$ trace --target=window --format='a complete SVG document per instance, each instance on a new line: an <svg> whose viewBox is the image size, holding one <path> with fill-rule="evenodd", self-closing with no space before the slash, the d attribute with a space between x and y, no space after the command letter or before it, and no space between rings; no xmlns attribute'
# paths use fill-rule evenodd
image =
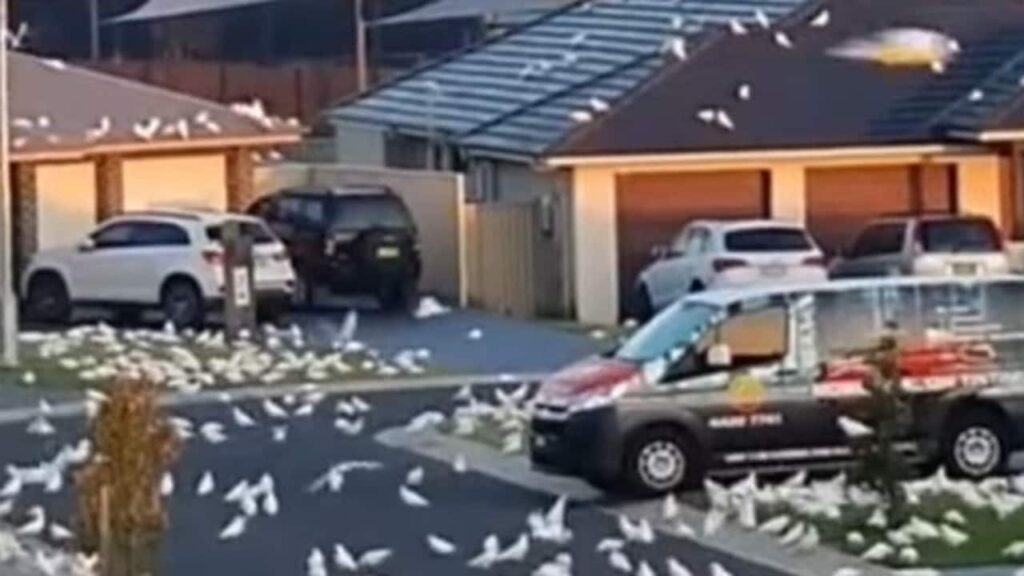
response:
<svg viewBox="0 0 1024 576"><path fill-rule="evenodd" d="M674 256L685 256L688 243L693 233L693 229L685 229L679 233L673 241L669 251L669 255Z"/></svg>
<svg viewBox="0 0 1024 576"><path fill-rule="evenodd" d="M239 222L241 234L252 239L253 243L258 244L269 244L275 242L275 237L262 223L243 221ZM223 225L216 225L205 228L208 239L212 242L221 242L223 233Z"/></svg>
<svg viewBox="0 0 1024 576"><path fill-rule="evenodd" d="M688 240L685 254L688 256L696 256L707 252L710 237L710 233L705 229L701 228L697 228L692 230L691 234Z"/></svg>
<svg viewBox="0 0 1024 576"><path fill-rule="evenodd" d="M755 228L757 229L740 230L727 233L725 237L725 246L728 251L737 252L772 252L807 251L813 248L805 232L799 229L785 228Z"/></svg>
<svg viewBox="0 0 1024 576"><path fill-rule="evenodd" d="M787 348L787 314L785 308L777 306L759 310L741 313L726 320L719 326L714 342L728 345L732 355L732 364L733 368L752 366L779 361L785 356Z"/></svg>
<svg viewBox="0 0 1024 576"><path fill-rule="evenodd" d="M92 241L95 248L115 248L131 246L133 237L133 229L134 223L130 222L121 222L109 225L93 233L91 236Z"/></svg>
<svg viewBox="0 0 1024 576"><path fill-rule="evenodd" d="M902 252L905 233L905 223L886 223L869 226L858 238L850 255L854 257L865 257L889 254L896 254Z"/></svg>
<svg viewBox="0 0 1024 576"><path fill-rule="evenodd" d="M324 203L321 199L305 197L285 197L280 200L276 212L279 219L294 225L310 228L317 228L323 226L324 220Z"/></svg>
<svg viewBox="0 0 1024 576"><path fill-rule="evenodd" d="M337 230L362 230L372 228L409 229L414 227L412 219L402 202L397 197L389 195L368 196L350 197L337 204L331 219L331 228Z"/></svg>
<svg viewBox="0 0 1024 576"><path fill-rule="evenodd" d="M670 357L674 350L683 350L690 348L708 326L718 309L705 305L680 302L671 306L640 329L623 344L615 353L615 358L629 362L642 363Z"/></svg>
<svg viewBox="0 0 1024 576"><path fill-rule="evenodd" d="M187 232L179 226L166 223L153 223L137 222L132 227L132 235L131 242L133 246L181 246L190 244Z"/></svg>
<svg viewBox="0 0 1024 576"><path fill-rule="evenodd" d="M922 249L926 252L953 253L974 253L993 252L1001 250L1001 242L997 231L991 222L981 219L949 219L951 220L927 221L920 224L918 232L918 240Z"/></svg>

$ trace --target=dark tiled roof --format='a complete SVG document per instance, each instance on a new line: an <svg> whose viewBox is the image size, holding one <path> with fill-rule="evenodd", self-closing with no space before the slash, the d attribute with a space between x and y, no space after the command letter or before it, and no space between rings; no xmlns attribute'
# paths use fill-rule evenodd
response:
<svg viewBox="0 0 1024 576"><path fill-rule="evenodd" d="M721 28L734 18L752 27L758 9L774 20L788 14L806 0L583 0L501 37L411 74L328 113L334 119L380 125L419 135L437 131L456 141L509 152L533 154L564 138L576 126L568 119L573 107L587 103L593 94L611 103L641 84L671 56L663 54L666 41L683 35L692 44L710 28Z"/></svg>
<svg viewBox="0 0 1024 576"><path fill-rule="evenodd" d="M12 153L17 156L69 153L80 154L112 147L138 149L205 147L219 142L272 144L296 141L301 136L299 127L276 121L260 122L248 116L241 115L222 105L160 88L20 53L12 53L9 58L11 95L10 110ZM150 139L143 139L136 133L135 124L157 124L157 118L160 124ZM187 139L176 129L182 121L187 127Z"/></svg>
<svg viewBox="0 0 1024 576"><path fill-rule="evenodd" d="M729 37L630 98L627 103L564 142L550 155L638 154L933 142L947 133L948 127L988 116L986 96L979 100L970 94L978 88L991 99L991 108L998 109L1016 97L1009 85L1018 83L1019 54L1024 48L1024 4L1016 0L837 0L828 3L832 22L825 28L815 28L802 21L785 27L795 46L789 50L773 43L771 32ZM890 27L917 27L940 31L958 40L963 52L940 75L927 68L887 67L876 63L845 60L826 54L829 49L848 39L863 37ZM698 111L713 107L725 108L736 127L732 131L697 120ZM749 84L752 96L748 102L734 97L738 85Z"/></svg>

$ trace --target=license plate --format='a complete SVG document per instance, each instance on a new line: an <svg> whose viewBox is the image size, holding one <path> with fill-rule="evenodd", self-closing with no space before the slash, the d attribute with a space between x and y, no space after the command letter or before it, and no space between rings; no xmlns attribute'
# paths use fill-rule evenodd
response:
<svg viewBox="0 0 1024 576"><path fill-rule="evenodd" d="M763 276L772 277L779 277L784 275L786 270L784 265L767 265L761 267L761 272Z"/></svg>
<svg viewBox="0 0 1024 576"><path fill-rule="evenodd" d="M954 263L952 266L952 271L955 276L974 276L978 274L978 265L974 264L958 263Z"/></svg>
<svg viewBox="0 0 1024 576"><path fill-rule="evenodd" d="M381 259L392 259L400 257L401 252L399 248L395 247L379 247L376 252L377 257Z"/></svg>

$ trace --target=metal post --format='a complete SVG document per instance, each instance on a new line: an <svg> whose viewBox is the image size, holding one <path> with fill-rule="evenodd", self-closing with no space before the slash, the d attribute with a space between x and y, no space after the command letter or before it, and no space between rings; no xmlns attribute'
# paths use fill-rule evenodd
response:
<svg viewBox="0 0 1024 576"><path fill-rule="evenodd" d="M228 339L232 341L238 340L245 332L251 337L255 336L256 318L256 297L253 284L253 267L252 238L241 233L238 221L228 220L223 226L221 242L224 250L225 310L225 327Z"/></svg>
<svg viewBox="0 0 1024 576"><path fill-rule="evenodd" d="M88 4L89 18L90 50L90 60L97 61L101 58L100 29L98 0L87 0Z"/></svg>
<svg viewBox="0 0 1024 576"><path fill-rule="evenodd" d="M12 249L13 236L12 232L11 197L9 107L9 84L8 49L6 39L0 43L0 234L0 314L0 364L8 367L17 365L16 333L17 325L15 294L13 290ZM8 0L0 0L0 31L8 31Z"/></svg>
<svg viewBox="0 0 1024 576"><path fill-rule="evenodd" d="M364 0L354 0L355 42L357 77L357 86L360 93L364 91L368 88L367 53L367 34L364 10L363 9Z"/></svg>

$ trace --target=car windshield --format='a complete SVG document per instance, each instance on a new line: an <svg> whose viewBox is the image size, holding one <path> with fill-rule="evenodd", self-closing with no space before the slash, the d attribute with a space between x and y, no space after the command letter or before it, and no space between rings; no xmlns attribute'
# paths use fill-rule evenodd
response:
<svg viewBox="0 0 1024 576"><path fill-rule="evenodd" d="M397 197L385 195L377 196L364 196L356 198L350 198L338 203L335 208L331 220L332 229L351 230L362 230L372 228L409 229L414 227L412 220L403 203Z"/></svg>
<svg viewBox="0 0 1024 576"><path fill-rule="evenodd" d="M275 238L271 232L261 223L245 221L239 221L242 234L251 238L255 244L267 244L275 242ZM223 224L207 226L206 231L208 239L212 242L221 242L223 234Z"/></svg>
<svg viewBox="0 0 1024 576"><path fill-rule="evenodd" d="M678 302L665 310L638 331L615 352L615 358L629 362L644 363L668 356L673 351L684 350L699 339L701 331L709 325L718 310L711 305L685 302Z"/></svg>
<svg viewBox="0 0 1024 576"><path fill-rule="evenodd" d="M950 253L977 252L991 252L1000 250L1000 242L996 231L991 223L983 220L947 220L941 221L925 222L921 224L920 239L922 249L927 252Z"/></svg>
<svg viewBox="0 0 1024 576"><path fill-rule="evenodd" d="M725 246L728 251L737 252L776 252L805 251L813 249L806 234L802 230L790 228L757 228L728 232L725 236Z"/></svg>

